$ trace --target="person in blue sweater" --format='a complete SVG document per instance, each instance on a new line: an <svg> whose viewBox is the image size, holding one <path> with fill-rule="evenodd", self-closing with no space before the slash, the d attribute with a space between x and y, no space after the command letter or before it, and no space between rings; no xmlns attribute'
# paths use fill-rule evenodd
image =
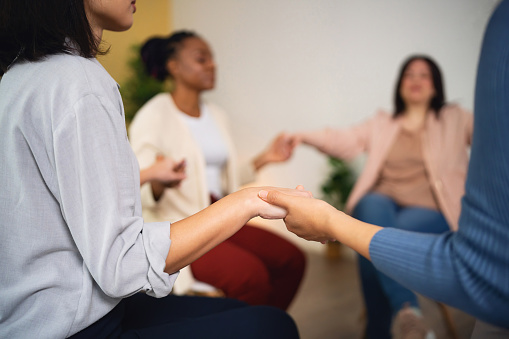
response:
<svg viewBox="0 0 509 339"><path fill-rule="evenodd" d="M377 269L414 291L462 310L478 318L474 332L477 337L488 338L486 327L496 326L488 330L509 335L509 215L509 0L503 0L492 15L486 29L479 61L475 95L473 142L458 231L445 233L440 235L422 234L390 228L384 228L361 222L337 210L321 200L302 197L292 197L276 191L259 191L259 197L288 211L285 221L289 230L306 239L324 242L335 238L372 261Z"/></svg>

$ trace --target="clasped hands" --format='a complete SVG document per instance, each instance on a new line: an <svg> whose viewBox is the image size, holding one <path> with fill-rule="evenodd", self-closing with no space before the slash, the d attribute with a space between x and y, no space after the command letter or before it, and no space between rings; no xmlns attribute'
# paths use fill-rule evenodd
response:
<svg viewBox="0 0 509 339"><path fill-rule="evenodd" d="M316 241L323 243L336 240L330 235L333 233L330 228L329 216L338 212L335 208L323 201L312 197L312 194L299 185L295 190L274 188L263 188L258 192L258 196L263 200L270 204L281 208L285 210L285 215L283 219L288 230L298 236L307 240Z"/></svg>

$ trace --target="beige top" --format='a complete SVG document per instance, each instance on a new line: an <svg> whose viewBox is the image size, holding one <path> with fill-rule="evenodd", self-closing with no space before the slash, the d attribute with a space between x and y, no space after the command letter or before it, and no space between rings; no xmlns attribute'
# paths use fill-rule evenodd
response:
<svg viewBox="0 0 509 339"><path fill-rule="evenodd" d="M429 177L424 162L422 147L423 130L411 131L401 128L401 129L387 156L386 160L381 169L379 178L373 189L375 192L389 196L398 204L402 206L415 206L438 210L439 208L431 188Z"/></svg>

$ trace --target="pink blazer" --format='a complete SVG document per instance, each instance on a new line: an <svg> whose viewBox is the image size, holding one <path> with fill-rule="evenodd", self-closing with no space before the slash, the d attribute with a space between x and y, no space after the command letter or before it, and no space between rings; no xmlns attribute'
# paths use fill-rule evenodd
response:
<svg viewBox="0 0 509 339"><path fill-rule="evenodd" d="M430 178L432 190L437 198L439 207L447 220L452 230L457 230L461 206L461 197L463 196L469 157L469 147L471 143L473 130L473 115L454 105L450 105L443 108L438 119L434 114L429 113L426 122L426 127L423 133L423 153L425 165ZM350 213L362 197L371 190L377 179L391 147L401 127L400 119L394 119L391 114L380 112L372 118L352 128L343 130L339 129L328 129L304 134L306 142L314 146L319 150L329 155L347 160L351 159L363 152L368 154L367 162L348 199L345 212Z"/></svg>

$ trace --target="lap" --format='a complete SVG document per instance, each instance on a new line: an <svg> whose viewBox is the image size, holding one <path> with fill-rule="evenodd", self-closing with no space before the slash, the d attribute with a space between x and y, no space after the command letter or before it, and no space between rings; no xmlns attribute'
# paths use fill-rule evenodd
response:
<svg viewBox="0 0 509 339"><path fill-rule="evenodd" d="M196 278L208 283L217 284L218 280L223 281L228 281L231 283L244 281L250 277L255 276L259 279L269 280L267 269L264 262L250 251L234 243L227 240L214 248L191 264L191 268Z"/></svg>
<svg viewBox="0 0 509 339"><path fill-rule="evenodd" d="M304 255L300 249L289 241L274 233L258 227L246 225L240 230L227 240L227 241L235 244L259 259L268 267L278 268L286 265L291 261L304 259Z"/></svg>
<svg viewBox="0 0 509 339"><path fill-rule="evenodd" d="M384 227L390 227L412 231L427 233L442 233L449 230L449 226L443 214L439 211L427 208L415 206L398 206L391 197L376 193L368 193L361 199L355 208L353 213L355 217L363 221Z"/></svg>
<svg viewBox="0 0 509 339"><path fill-rule="evenodd" d="M156 299L143 294L137 294L127 299L125 313L122 338L161 338L165 337L208 338L255 338L267 335L274 338L282 335L288 337L297 337L297 331L293 320L284 312L272 307L254 307L240 301L224 298L213 298L174 296L170 295L164 298Z"/></svg>

